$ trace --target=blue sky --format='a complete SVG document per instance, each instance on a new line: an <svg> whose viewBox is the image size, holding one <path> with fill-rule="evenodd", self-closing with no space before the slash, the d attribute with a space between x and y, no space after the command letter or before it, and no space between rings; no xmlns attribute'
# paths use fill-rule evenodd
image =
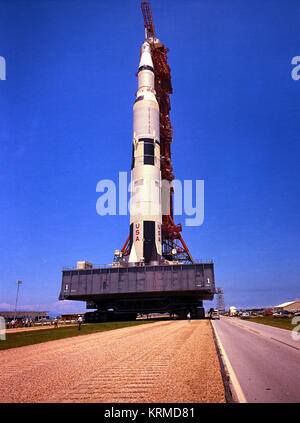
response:
<svg viewBox="0 0 300 423"><path fill-rule="evenodd" d="M136 72L144 33L140 2L136 0L0 0L0 55L6 58L7 80L0 82L1 195L0 200L0 310L14 307L17 279L22 279L19 302L20 307L58 312L84 310L84 303L58 303L62 267L75 265L78 259L100 264L112 262L114 250L123 246L129 232L129 216L100 216L96 213L97 183L103 179L118 180L119 171L131 171L132 107L137 86ZM273 305L299 297L300 270L299 265L300 247L299 232L300 82L291 78L292 58L300 54L300 1L252 0L152 0L151 4L157 36L168 46L173 88L171 117L174 133L172 148L174 171L177 179L205 180L205 217L202 227L183 227L183 236L194 258L214 258L216 285L224 288L226 306L244 307Z"/></svg>

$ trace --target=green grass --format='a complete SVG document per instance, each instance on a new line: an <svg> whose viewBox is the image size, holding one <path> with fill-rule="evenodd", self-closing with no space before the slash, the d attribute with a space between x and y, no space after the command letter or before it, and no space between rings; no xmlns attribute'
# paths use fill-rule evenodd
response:
<svg viewBox="0 0 300 423"><path fill-rule="evenodd" d="M6 332L6 340L0 340L0 350L4 350L12 348L41 343L65 338L85 335L100 332L112 330L127 327L135 326L155 322L151 319L145 320L122 322L111 322L88 324L83 324L80 331L78 330L78 326L68 326L70 327L61 326L57 328L52 327L48 329L32 331L28 331L12 333Z"/></svg>
<svg viewBox="0 0 300 423"><path fill-rule="evenodd" d="M271 314L270 316L252 317L251 318L246 320L253 322L272 326L280 328L285 329L291 330L295 328L295 325L291 324L292 318L274 318Z"/></svg>

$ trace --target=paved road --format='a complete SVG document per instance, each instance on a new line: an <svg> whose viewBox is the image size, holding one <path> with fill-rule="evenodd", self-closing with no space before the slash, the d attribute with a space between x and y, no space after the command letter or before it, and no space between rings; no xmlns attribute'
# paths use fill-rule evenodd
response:
<svg viewBox="0 0 300 423"><path fill-rule="evenodd" d="M300 341L293 340L292 336L290 331L256 323L228 317L221 317L220 321L214 319L213 323L231 365L234 371L247 402L300 402Z"/></svg>
<svg viewBox="0 0 300 423"><path fill-rule="evenodd" d="M209 321L167 321L110 331L2 351L0 351L0 402L139 402L143 403L160 402L225 402L225 394L217 355Z"/></svg>

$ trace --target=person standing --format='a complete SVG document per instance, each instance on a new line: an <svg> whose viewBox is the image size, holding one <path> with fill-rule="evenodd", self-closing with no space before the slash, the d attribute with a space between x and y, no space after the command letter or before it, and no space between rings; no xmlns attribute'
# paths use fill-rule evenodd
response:
<svg viewBox="0 0 300 423"><path fill-rule="evenodd" d="M189 322L190 324L190 320L191 316L189 311L187 314L188 323Z"/></svg>
<svg viewBox="0 0 300 423"><path fill-rule="evenodd" d="M81 330L82 319L81 315L78 319L78 330Z"/></svg>

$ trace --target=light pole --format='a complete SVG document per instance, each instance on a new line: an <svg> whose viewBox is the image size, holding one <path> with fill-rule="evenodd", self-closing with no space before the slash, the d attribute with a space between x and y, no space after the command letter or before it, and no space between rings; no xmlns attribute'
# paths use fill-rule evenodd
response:
<svg viewBox="0 0 300 423"><path fill-rule="evenodd" d="M17 292L16 301L15 308L14 317L14 321L16 320L16 316L17 304L18 299L19 289L20 284L22 284L22 282L23 281L19 280L17 282Z"/></svg>

